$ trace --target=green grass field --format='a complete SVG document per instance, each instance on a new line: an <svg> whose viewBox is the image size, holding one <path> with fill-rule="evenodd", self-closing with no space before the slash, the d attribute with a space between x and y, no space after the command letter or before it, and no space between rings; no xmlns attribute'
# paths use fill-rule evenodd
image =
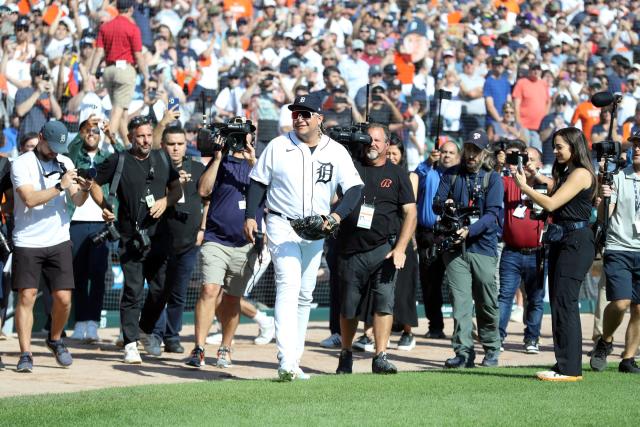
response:
<svg viewBox="0 0 640 427"><path fill-rule="evenodd" d="M613 363L608 371L598 374L587 371L581 383L544 383L532 378L538 367L522 368L475 369L466 371L430 371L399 374L395 376L354 375L343 377L324 375L312 377L311 381L286 383L262 380L244 381L238 380L107 389L100 391L0 399L0 425L14 426L23 425L97 426L102 425L169 425L173 426L192 425L296 425L300 426L327 425L533 425L638 425L640 417L639 399L640 377L617 373Z"/></svg>

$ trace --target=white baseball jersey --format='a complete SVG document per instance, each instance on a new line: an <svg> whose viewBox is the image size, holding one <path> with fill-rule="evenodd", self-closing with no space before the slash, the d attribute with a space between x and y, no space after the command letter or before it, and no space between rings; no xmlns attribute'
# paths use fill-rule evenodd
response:
<svg viewBox="0 0 640 427"><path fill-rule="evenodd" d="M326 215L330 213L330 202L339 184L343 192L354 186L364 185L347 150L341 145L324 134L312 154L308 146L296 136L293 131L274 139L268 144L250 174L250 178L268 186L266 204L267 208L291 218L300 218L317 214Z"/></svg>

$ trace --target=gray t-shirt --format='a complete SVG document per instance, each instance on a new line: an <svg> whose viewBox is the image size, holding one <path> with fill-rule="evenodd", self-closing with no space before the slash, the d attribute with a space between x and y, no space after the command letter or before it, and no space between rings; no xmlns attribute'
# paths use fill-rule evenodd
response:
<svg viewBox="0 0 640 427"><path fill-rule="evenodd" d="M634 222L636 218L640 218L638 208L640 205L640 175L635 172L633 166L629 166L614 176L614 190L611 197L611 202L616 204L614 211L610 218L610 222L607 235L606 246L606 250L631 251L640 251L640 235L639 230L634 230Z"/></svg>
<svg viewBox="0 0 640 427"><path fill-rule="evenodd" d="M475 115L485 115L486 111L485 100L483 96L473 99L461 95L461 99L465 102L463 104L466 108L466 114ZM460 83L467 91L484 87L485 79L477 74L470 76L464 73L460 74Z"/></svg>
<svg viewBox="0 0 640 427"><path fill-rule="evenodd" d="M40 132L41 129L48 120L48 113L47 109L50 109L49 95L46 93L42 93L39 99L24 117L21 118L17 141L19 141L25 133L32 132ZM30 87L18 89L15 98L15 105L16 107L31 97L35 90L34 88Z"/></svg>

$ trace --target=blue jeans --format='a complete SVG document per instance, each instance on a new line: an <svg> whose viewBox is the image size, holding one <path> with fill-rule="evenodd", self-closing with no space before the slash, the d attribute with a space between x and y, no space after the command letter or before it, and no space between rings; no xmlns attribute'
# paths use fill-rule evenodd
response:
<svg viewBox="0 0 640 427"><path fill-rule="evenodd" d="M182 319L186 298L187 290L199 253L200 247L196 246L183 253L176 255L172 255L169 259L166 271L165 290L168 294L167 304L155 325L153 332L156 335L163 338L165 342L172 341L179 341L179 336L182 326Z"/></svg>
<svg viewBox="0 0 640 427"><path fill-rule="evenodd" d="M70 235L73 245L72 249L75 289L73 293L74 297L75 317L76 321L94 321L99 322L102 308L105 288L105 278L108 265L109 248L104 242L98 245L94 244L90 237L104 228L104 222L95 222L73 221L70 226Z"/></svg>
<svg viewBox="0 0 640 427"><path fill-rule="evenodd" d="M539 337L544 307L544 280L538 279L537 257L542 255L530 254L524 254L515 251L506 246L503 250L499 268L500 276L500 287L498 300L500 313L499 330L502 341L507 337L506 329L510 318L514 296L522 281L524 281L524 286L527 302L525 309L525 322L524 341L538 341Z"/></svg>

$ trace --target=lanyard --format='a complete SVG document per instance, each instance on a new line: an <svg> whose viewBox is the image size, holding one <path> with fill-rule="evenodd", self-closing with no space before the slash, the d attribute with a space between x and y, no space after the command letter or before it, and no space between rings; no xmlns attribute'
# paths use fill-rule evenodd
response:
<svg viewBox="0 0 640 427"><path fill-rule="evenodd" d="M479 176L479 173L476 175L472 186L468 185L470 184L469 177L467 174L465 177L465 181L467 189L468 195L468 206L471 207L473 206L475 201L474 199L474 195L476 191L477 184Z"/></svg>
<svg viewBox="0 0 640 427"><path fill-rule="evenodd" d="M634 194L635 202L635 206L636 216L640 210L640 186L638 186L638 180L635 176L633 180Z"/></svg>

